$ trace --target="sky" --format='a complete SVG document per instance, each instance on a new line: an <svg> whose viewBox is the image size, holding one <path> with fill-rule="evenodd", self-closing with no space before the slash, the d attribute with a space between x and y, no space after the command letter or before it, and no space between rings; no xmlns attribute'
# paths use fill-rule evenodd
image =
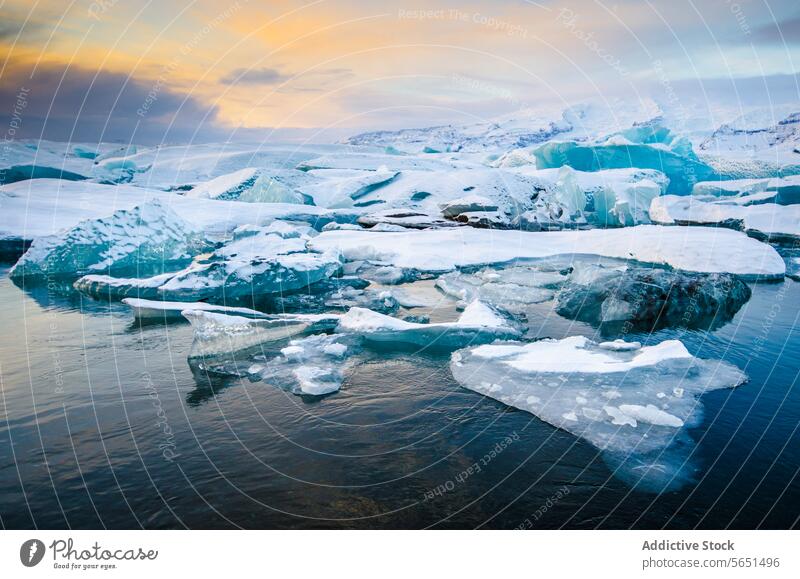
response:
<svg viewBox="0 0 800 579"><path fill-rule="evenodd" d="M476 122L539 108L560 107L594 99L700 98L742 107L800 102L800 4L795 0L674 0L562 1L492 0L476 1L250 0L0 0L0 115L5 123L18 116L18 137L76 141L169 142L252 139L328 141L361 131Z"/></svg>

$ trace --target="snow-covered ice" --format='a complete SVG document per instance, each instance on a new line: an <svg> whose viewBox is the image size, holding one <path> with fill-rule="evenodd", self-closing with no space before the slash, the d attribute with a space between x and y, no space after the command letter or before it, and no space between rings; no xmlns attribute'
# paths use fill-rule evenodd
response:
<svg viewBox="0 0 800 579"><path fill-rule="evenodd" d="M752 278L779 279L785 275L785 264L775 249L740 232L725 229L702 227L672 227L644 225L628 228L580 231L546 232L497 231L469 228L383 233L347 231L327 231L310 240L309 247L318 251L338 251L346 261L368 260L400 268L429 272L447 272L461 267L504 263L519 259L538 259L560 255L585 254L663 265L694 272L729 273Z"/></svg>
<svg viewBox="0 0 800 579"><path fill-rule="evenodd" d="M427 324L415 323L395 318L362 308L352 308L340 318L336 332L358 334L371 341L412 344L424 347L455 348L470 344L488 342L500 339L512 339L520 336L519 331L510 324L508 320L480 301L475 301L468 305L458 320L454 322L431 323Z"/></svg>
<svg viewBox="0 0 800 579"><path fill-rule="evenodd" d="M653 221L663 224L698 225L717 225L742 230L754 237L775 242L792 242L800 239L800 204L792 205L781 205L773 203L762 203L751 205L740 205L726 198L721 199L692 196L670 196L653 199L650 211Z"/></svg>
<svg viewBox="0 0 800 579"><path fill-rule="evenodd" d="M136 298L126 298L121 301L132 309L135 317L142 320L160 320L183 319L182 312L191 310L209 312L251 318L266 318L270 315L248 308L217 305L204 302L178 302L151 300Z"/></svg>
<svg viewBox="0 0 800 579"><path fill-rule="evenodd" d="M598 344L581 335L560 340L543 340L527 344L517 343L478 346L454 352L451 359L451 371L461 385L476 392L533 414L545 421L586 440L607 453L617 469L616 474L644 489L658 491L679 487L691 478L690 465L686 461L692 441L684 429L698 424L702 417L702 403L696 398L709 390L734 387L744 382L747 376L737 368L720 360L701 360L691 355L680 341L670 340L644 347Z"/></svg>

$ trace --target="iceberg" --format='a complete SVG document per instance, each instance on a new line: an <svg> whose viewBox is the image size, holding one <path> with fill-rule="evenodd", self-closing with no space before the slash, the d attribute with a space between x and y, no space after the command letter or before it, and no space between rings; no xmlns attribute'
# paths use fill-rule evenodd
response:
<svg viewBox="0 0 800 579"><path fill-rule="evenodd" d="M702 360L691 355L679 340L669 340L650 346L621 342L596 343L581 335L558 340L547 339L527 344L517 343L483 345L453 352L450 371L462 386L507 405L532 413L544 421L586 440L603 451L618 476L642 490L658 492L679 488L692 480L691 463L687 459L693 443L686 430L702 421L702 403L697 399L701 394L715 389L736 387L746 381L746 375L734 366L720 360Z"/></svg>
<svg viewBox="0 0 800 579"><path fill-rule="evenodd" d="M87 276L76 281L75 288L93 295L117 297L132 297L181 301L222 300L289 293L302 289L329 278L340 270L341 264L336 253L316 253L305 250L309 236L297 227L277 222L265 227L250 226L236 230L233 240L221 246L206 258L197 260L182 270L145 279L112 279L96 276Z"/></svg>
<svg viewBox="0 0 800 579"><path fill-rule="evenodd" d="M11 279L32 279L50 276L78 276L94 272L121 272L158 267L189 260L195 255L212 248L213 244L198 230L160 201L155 199L136 207L117 211L107 218L86 220L60 234L37 238L9 273Z"/></svg>
<svg viewBox="0 0 800 579"><path fill-rule="evenodd" d="M695 155L687 156L682 153L649 144L618 144L610 143L590 144L574 142L550 142L533 151L539 168L552 168L566 165L581 171L599 171L605 169L636 168L647 169L655 169L663 172L669 179L668 193L679 194L689 194L695 182L716 179L719 175L712 167L701 161Z"/></svg>
<svg viewBox="0 0 800 579"><path fill-rule="evenodd" d="M198 262L175 274L157 289L162 299L198 300L223 297L227 299L260 295L290 293L310 286L335 274L342 266L336 253L314 253L306 251L306 237L286 238L266 228L256 234L233 241L217 249L206 261Z"/></svg>
<svg viewBox="0 0 800 579"><path fill-rule="evenodd" d="M518 224L527 230L558 229L565 226L589 224L598 227L616 227L650 223L648 212L652 199L666 193L670 180L659 170L634 168L601 170L596 172L578 171L566 166L555 169L537 169L529 165L514 170L537 179L541 182L536 208L521 218ZM573 224L563 214L577 216Z"/></svg>
<svg viewBox="0 0 800 579"><path fill-rule="evenodd" d="M557 294L555 309L560 316L597 325L636 327L648 330L663 326L716 327L730 320L750 297L752 291L744 282L728 274L701 274L650 268L624 267L608 267L583 263L577 265Z"/></svg>
<svg viewBox="0 0 800 579"><path fill-rule="evenodd" d="M624 228L578 231L532 232L478 229L465 227L411 232L325 231L307 243L310 249L321 252L337 252L347 261L367 261L406 270L440 274L466 267L506 263L521 259L537 259L578 254L624 259L696 272L729 273L752 279L783 279L786 264L774 248L736 231L707 227L673 227L649 225Z"/></svg>
<svg viewBox="0 0 800 579"><path fill-rule="evenodd" d="M362 308L354 307L341 317L336 328L336 333L351 333L359 335L370 341L404 344L435 348L457 348L470 344L517 338L521 333L510 325L509 321L488 306L476 300L468 305L457 321L424 324L405 321Z"/></svg>
<svg viewBox="0 0 800 579"><path fill-rule="evenodd" d="M274 176L279 175L283 183L305 182L303 174L292 167L306 159L330 152L336 146L318 145L278 145L259 143L242 143L226 142L216 143L173 145L161 145L153 147L141 147L137 150L122 152L116 155L108 155L98 161L94 167L93 176L106 182L123 183L167 191L187 191L197 185L248 168L259 168Z"/></svg>

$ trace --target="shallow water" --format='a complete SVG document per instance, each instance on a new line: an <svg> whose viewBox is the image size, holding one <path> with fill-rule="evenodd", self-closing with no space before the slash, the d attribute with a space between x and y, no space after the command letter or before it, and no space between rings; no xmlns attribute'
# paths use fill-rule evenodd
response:
<svg viewBox="0 0 800 579"><path fill-rule="evenodd" d="M338 393L315 400L301 398L267 384L209 374L186 363L192 337L189 324L135 324L126 305L100 302L55 287L24 291L9 282L6 269L0 269L0 381L0 524L7 528L132 528L338 528L405 527L662 528L783 528L797 525L800 512L800 394L795 386L800 368L800 338L796 330L800 308L800 285L794 282L754 285L752 298L731 322L714 331L661 330L650 335L630 334L625 337L651 343L678 336L696 356L727 360L746 371L751 381L738 388L704 395L705 421L690 433L697 442L698 483L659 496L634 490L615 477L595 447L532 416L461 388L450 375L446 353L366 350ZM529 312L530 336L596 335L590 326L559 318L546 303Z"/></svg>

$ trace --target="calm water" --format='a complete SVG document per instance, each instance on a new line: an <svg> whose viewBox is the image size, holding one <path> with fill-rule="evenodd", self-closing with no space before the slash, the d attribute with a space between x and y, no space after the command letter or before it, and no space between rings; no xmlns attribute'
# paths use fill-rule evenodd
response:
<svg viewBox="0 0 800 579"><path fill-rule="evenodd" d="M534 417L462 389L450 376L446 354L366 351L339 393L311 402L266 384L208 375L186 363L192 336L188 324L134 325L128 308L46 288L25 293L7 280L7 268L0 270L0 524L7 528L228 528L416 528L420 527L651 528L782 528L797 526L800 513L800 391L796 387L800 365L800 285L794 282L754 285L753 297L730 323L712 333L668 330L634 338L652 342L678 336L695 355L730 361L746 371L752 380L738 389L717 391L704 396L705 422L690 433L698 442L694 456L701 468L698 483L660 496L633 491L615 477L593 446ZM543 306L530 321L536 335L558 337L578 333L593 336L592 328L560 319ZM495 445L508 437L513 441L487 460ZM464 473L484 459L480 472ZM437 487L446 491L427 499Z"/></svg>

